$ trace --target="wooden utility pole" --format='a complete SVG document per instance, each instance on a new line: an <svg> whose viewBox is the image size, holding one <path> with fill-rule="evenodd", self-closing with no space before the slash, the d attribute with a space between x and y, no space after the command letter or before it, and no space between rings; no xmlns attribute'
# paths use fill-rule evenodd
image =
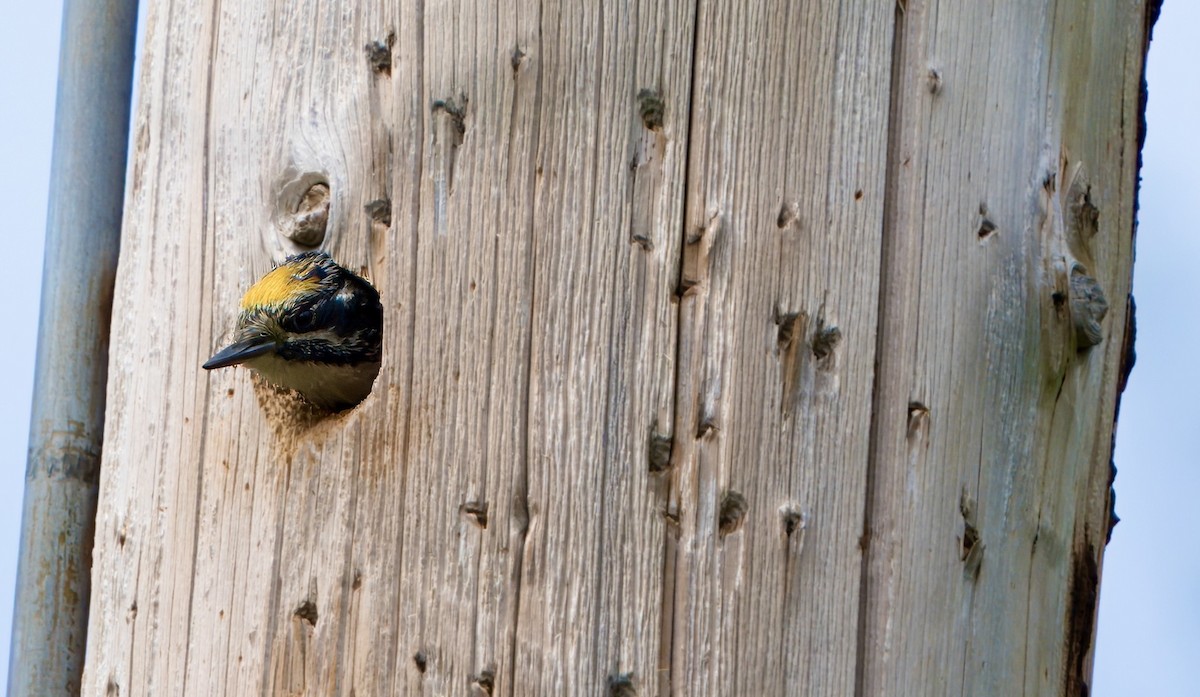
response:
<svg viewBox="0 0 1200 697"><path fill-rule="evenodd" d="M84 693L91 695L704 695L1077 695L1088 680L1101 555L1109 525L1110 442L1126 344L1147 11L1141 2L1072 0L986 3L881 0L721 2L469 2L221 3L208 1L150 5L116 295ZM236 370L207 373L199 368L232 327L241 292L305 241L373 279L385 300L385 362L372 394L355 410L316 416ZM295 225L324 184L330 195L323 235Z"/></svg>

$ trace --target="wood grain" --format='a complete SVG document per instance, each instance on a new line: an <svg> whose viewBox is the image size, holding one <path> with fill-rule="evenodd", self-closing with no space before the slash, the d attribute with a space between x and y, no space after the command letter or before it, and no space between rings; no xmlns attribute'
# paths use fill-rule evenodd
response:
<svg viewBox="0 0 1200 697"><path fill-rule="evenodd" d="M503 8L419 3L384 9L364 2L344 16L309 3L269 13L220 6L151 8L130 210L121 269L112 423L96 574L105 586L95 595L87 692L227 694L567 693L621 679L648 685L658 669L663 543L662 486L650 483L647 449L655 426L669 434L674 391L675 285L679 253L690 76L691 6L625 3L605 10L631 20L617 23L594 8L547 9L528 1ZM377 282L386 306L385 365L372 396L354 412L322 419L303 414L237 370L207 376L197 366L229 327L241 291L294 248L281 233L299 181L326 180L333 192L326 249ZM663 102L651 129L642 118L643 90Z"/></svg>
<svg viewBox="0 0 1200 697"><path fill-rule="evenodd" d="M266 7L220 2L150 5L116 295L84 695L965 694L1056 693L1087 680L1097 564L1107 526L1108 454L1129 276L1142 18L1115 1L1090 14L1073 2L981 8L870 0L800 3L363 1L333 5L307 1ZM376 283L385 306L384 364L373 392L359 408L319 416L234 369L207 374L199 366L231 329L240 293L296 247L285 233L303 191L316 181L331 188L326 250ZM1096 279L1111 304L1098 347L1077 351L1068 281L1074 264Z"/></svg>
<svg viewBox="0 0 1200 697"><path fill-rule="evenodd" d="M680 377L676 430L679 455L672 491L672 511L681 521L674 551L675 585L671 681L677 694L852 694L854 690L861 533L866 477L879 273L892 12L887 2L781 3L703 4L699 18L687 221L690 244L684 250L686 293L681 314ZM744 520L736 522L737 499L745 498Z"/></svg>
<svg viewBox="0 0 1200 697"><path fill-rule="evenodd" d="M1140 7L1117 2L973 5L913 1L898 20L879 351L870 487L861 695L892 695L914 685L929 686L928 694L1081 694L1088 679L1098 562L1109 526L1110 440L1130 279L1140 77L1143 24ZM1068 303L1070 266L1081 262L1099 279L1110 304L1103 343L1088 350L1076 344ZM1079 219L1084 199L1099 212L1099 231L1083 231Z"/></svg>

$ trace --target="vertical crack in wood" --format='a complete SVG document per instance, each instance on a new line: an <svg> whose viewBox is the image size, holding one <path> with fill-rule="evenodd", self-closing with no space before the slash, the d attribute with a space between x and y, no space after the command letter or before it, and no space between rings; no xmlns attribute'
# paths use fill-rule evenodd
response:
<svg viewBox="0 0 1200 697"><path fill-rule="evenodd" d="M877 488L880 417L884 410L900 408L900 405L884 404L880 389L882 365L881 359L890 324L887 300L893 275L887 241L895 237L887 228L894 217L901 157L896 130L900 108L900 89L906 25L905 4L897 3L893 14L891 73L888 95L888 114L883 211L879 242L881 247L877 315L874 382L872 386L871 413L868 442L868 459L864 487L865 500L860 544L861 558L855 665L855 697L864 697L865 689L869 598L872 590L870 569L877 546L873 544L873 511L879 495ZM935 95L943 89L940 73L937 77L937 89L930 92Z"/></svg>
<svg viewBox="0 0 1200 697"><path fill-rule="evenodd" d="M211 167L212 160L211 151L213 136L213 86L215 78L215 63L210 61L207 72L204 119L203 155L201 159L203 168L202 207L201 219L205 229L204 239L212 240L217 236L212 233L217 216L211 205L210 199L214 183ZM195 507L192 525L191 567L188 586L188 602L185 626L191 632L196 588L197 566L200 556L197 552L200 540L200 525L204 496L204 467L198 467L196 474L196 488ZM219 33L220 4L219 0L213 2L209 25L211 33L209 37L208 56L216 55ZM204 401L201 413L209 414L208 406L211 400L211 384L203 391ZM200 439L199 450L197 462L204 462L207 439ZM184 646L182 659L183 665L188 665L191 641ZM186 694L187 675L185 671L180 690L180 694Z"/></svg>
<svg viewBox="0 0 1200 697"><path fill-rule="evenodd" d="M531 323L525 335L523 392L525 415L519 448L520 456L516 471L516 480L512 482L512 492L516 533L513 537L511 553L513 561L511 573L512 605L509 618L505 618L511 628L513 645L509 647L508 664L500 682L501 694L510 697L516 694L518 641L527 541L531 520L528 503L528 489L530 449L529 444L533 428L532 405L533 338L537 330ZM532 116L530 153L534 160L528 170L527 200L525 207L525 230L534 231L539 171L537 160L541 142L541 118L544 71L540 59L544 52L543 32L544 20L543 5L538 2L537 43L535 50L536 79L531 110ZM528 300L527 311L530 318L536 303L537 273L535 240L530 238L525 263L528 274ZM525 59L527 52L521 52L521 64Z"/></svg>
<svg viewBox="0 0 1200 697"><path fill-rule="evenodd" d="M676 270L677 308L675 322L676 327L674 353L675 376L673 380L672 419L674 435L682 433L678 426L679 417L688 411L687 400L695 397L680 389L681 380L688 367L684 366L683 336L690 303L682 296L691 288L685 288L689 246L693 235L689 222L696 212L689 210L688 200L693 186L692 169L695 144L693 138L692 120L696 117L693 110L699 76L697 70L697 46L700 39L700 14L701 0L693 0L691 11L692 33L688 66L689 73L687 101L679 108L684 115L685 132L680 135L684 144L682 193L684 200L679 233L680 243ZM677 503L682 499L679 491L680 463L671 468L664 514L666 522L663 549L661 618L659 652L658 690L660 694L671 694L677 681L673 657L676 651L674 625L680 597L677 586L678 574L678 549L676 543L679 533L680 511ZM694 452L689 446L688 453ZM671 455L678 457L677 451Z"/></svg>
<svg viewBox="0 0 1200 697"><path fill-rule="evenodd" d="M1089 531L1085 523L1082 538L1073 546L1071 558L1068 601L1065 622L1065 643L1066 668L1062 695L1088 695L1088 689L1086 659L1091 649L1099 584L1099 576L1096 549L1089 540Z"/></svg>
<svg viewBox="0 0 1200 697"><path fill-rule="evenodd" d="M401 365L396 372L402 372L404 402L395 417L401 422L398 447L392 452L406 458L410 450L415 418L412 397L417 367L412 358L415 354L418 341L416 312L410 309L404 335L408 345L402 349L396 348L397 354L409 356L407 371ZM422 225L421 186L412 186L407 205L412 214L408 215L409 225L407 233L410 255L404 260L408 265L408 286L404 290L409 309L418 306L419 287L418 260L420 256L420 232ZM412 80L417 84L425 84L425 13L423 0L417 0L412 20L415 27L416 41L412 51L423 59L413 62L416 74ZM399 479L397 515L404 519L406 501L411 487L409 467L404 467ZM423 147L410 160L414 169L410 174L413 182L421 182L425 172L424 135L417 140ZM395 532L394 541L397 568L406 568L406 550L403 525L397 525ZM424 134L429 126L426 110L417 108L412 111L418 121L414 126L415 133ZM397 99L391 102L393 123L403 123L410 117L400 112L403 103ZM402 604L396 601L392 626L401 627L406 626ZM401 658L394 654L386 659L394 666L400 663ZM424 657L424 652L418 652L414 657L420 656ZM423 661L417 663L419 668L424 665ZM400 268L398 263L391 268Z"/></svg>

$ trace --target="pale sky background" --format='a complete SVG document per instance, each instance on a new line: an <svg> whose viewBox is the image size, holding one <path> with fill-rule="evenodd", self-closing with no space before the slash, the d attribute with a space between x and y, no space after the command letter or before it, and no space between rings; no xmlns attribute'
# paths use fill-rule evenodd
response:
<svg viewBox="0 0 1200 697"><path fill-rule="evenodd" d="M1137 363L1122 403L1116 451L1119 524L1105 555L1092 697L1146 696L1197 696L1195 667L1200 661L1200 524L1194 511L1200 508L1200 362L1194 357L1200 345L1200 242L1197 206L1200 198L1200 1L1167 0L1150 50L1148 76L1150 92L1134 287L1138 310ZM38 316L62 7L52 2L27 3L5 0L0 12L0 136L0 186L7 225L3 278L6 295L0 365L4 371L4 387L0 392L0 686L6 682Z"/></svg>

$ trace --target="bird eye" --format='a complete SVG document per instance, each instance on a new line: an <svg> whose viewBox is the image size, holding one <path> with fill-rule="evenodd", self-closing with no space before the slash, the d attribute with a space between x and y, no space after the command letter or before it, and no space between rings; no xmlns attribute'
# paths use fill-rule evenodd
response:
<svg viewBox="0 0 1200 697"><path fill-rule="evenodd" d="M293 319L293 323L297 330L302 331L310 331L315 328L316 322L316 314L310 309L306 309L297 313Z"/></svg>

